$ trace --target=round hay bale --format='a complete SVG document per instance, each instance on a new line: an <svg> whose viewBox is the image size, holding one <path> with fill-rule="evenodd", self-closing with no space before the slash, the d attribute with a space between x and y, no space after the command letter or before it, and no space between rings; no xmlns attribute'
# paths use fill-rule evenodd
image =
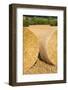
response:
<svg viewBox="0 0 68 90"><path fill-rule="evenodd" d="M56 65L57 63L57 30L56 30L52 33L54 34L51 34L46 44L48 45L46 45L46 49L48 57L48 58L52 64Z"/></svg>
<svg viewBox="0 0 68 90"><path fill-rule="evenodd" d="M44 39L44 43L43 41L40 45L40 56L42 60L50 64L56 65L57 63L57 30L54 30L48 37L45 41Z"/></svg>
<svg viewBox="0 0 68 90"><path fill-rule="evenodd" d="M24 28L24 72L28 71L30 67L34 66L33 65L36 61L38 57L39 49L39 45L37 37L28 29L26 28Z"/></svg>

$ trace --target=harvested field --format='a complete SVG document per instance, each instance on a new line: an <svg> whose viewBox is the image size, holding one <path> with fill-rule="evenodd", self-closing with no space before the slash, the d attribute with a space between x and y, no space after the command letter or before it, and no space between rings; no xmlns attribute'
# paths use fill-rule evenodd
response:
<svg viewBox="0 0 68 90"><path fill-rule="evenodd" d="M30 54L30 57L28 53L27 56L28 57L31 59L29 61L28 58L26 60L26 63L24 65L24 74L37 74L52 73L56 73L57 71L57 26L43 25L30 25L29 27L25 27L24 30L25 31L26 30L27 31L31 31L32 32L32 36L35 36L35 39L37 39L37 41L35 40L31 40L33 39L27 35L27 37L26 41L30 40L31 41L27 42L27 46L30 50L31 56ZM32 49L35 44L36 46L35 50L34 48L36 54L33 54L32 50L31 52L31 47ZM26 69L25 66L28 66L29 68L30 69ZM26 51L25 54L24 55L26 59L26 53ZM33 41L33 44L30 44L32 41ZM32 58L34 56L32 55L36 55L34 57L36 58ZM25 39L24 41L24 42L26 46ZM40 58L37 56L40 55ZM27 52L28 49L26 49ZM25 63L25 58L24 61ZM29 42L29 46L28 45ZM35 42L36 41L36 44ZM33 62L35 63L32 63Z"/></svg>
<svg viewBox="0 0 68 90"><path fill-rule="evenodd" d="M39 74L52 73L56 73L57 71L57 67L53 65L48 64L39 59L37 59L36 63L26 72L23 74Z"/></svg>

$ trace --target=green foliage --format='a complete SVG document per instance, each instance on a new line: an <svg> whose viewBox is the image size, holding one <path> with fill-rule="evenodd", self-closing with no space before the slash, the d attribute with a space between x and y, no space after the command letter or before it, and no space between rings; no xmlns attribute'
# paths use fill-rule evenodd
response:
<svg viewBox="0 0 68 90"><path fill-rule="evenodd" d="M49 24L52 26L57 26L57 19L55 18L50 17L49 20Z"/></svg>
<svg viewBox="0 0 68 90"><path fill-rule="evenodd" d="M25 26L29 26L30 22L29 18L28 17L25 17L24 21L23 19L23 25Z"/></svg>
<svg viewBox="0 0 68 90"><path fill-rule="evenodd" d="M46 18L42 17L36 17L38 16L34 17L28 17L26 15L23 21L23 25L25 26L34 25L43 25L41 24L45 25L49 24L53 26L56 26L57 24L57 18L55 18L48 16L50 17L44 17Z"/></svg>

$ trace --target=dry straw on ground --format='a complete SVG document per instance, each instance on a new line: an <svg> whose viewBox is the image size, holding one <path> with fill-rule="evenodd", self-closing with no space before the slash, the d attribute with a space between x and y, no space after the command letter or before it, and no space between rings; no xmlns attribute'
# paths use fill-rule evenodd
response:
<svg viewBox="0 0 68 90"><path fill-rule="evenodd" d="M36 63L26 72L24 73L27 74L39 74L52 73L56 73L57 71L57 67L53 65L46 63L39 59L37 59Z"/></svg>

